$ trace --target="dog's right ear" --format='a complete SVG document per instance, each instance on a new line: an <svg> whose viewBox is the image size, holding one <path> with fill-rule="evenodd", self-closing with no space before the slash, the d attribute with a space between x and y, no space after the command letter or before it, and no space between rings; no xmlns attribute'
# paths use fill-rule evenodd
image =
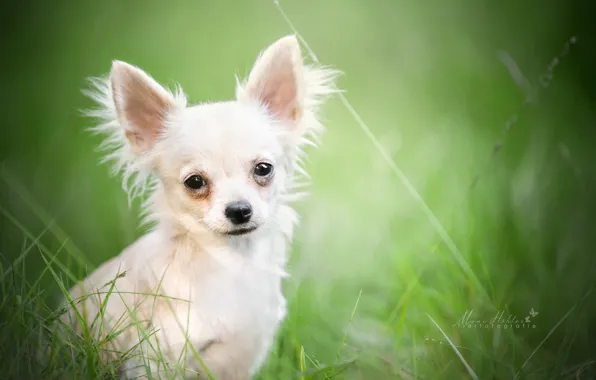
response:
<svg viewBox="0 0 596 380"><path fill-rule="evenodd" d="M159 84L141 69L121 61L113 61L110 77L110 84L113 101L118 119L134 153L138 155L142 155L151 149L165 127L165 121L168 113L177 108L177 104L173 95Z"/></svg>

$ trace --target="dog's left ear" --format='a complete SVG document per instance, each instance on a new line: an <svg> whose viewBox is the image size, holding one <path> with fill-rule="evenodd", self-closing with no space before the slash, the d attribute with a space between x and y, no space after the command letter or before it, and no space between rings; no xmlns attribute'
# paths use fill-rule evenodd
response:
<svg viewBox="0 0 596 380"><path fill-rule="evenodd" d="M280 39L267 48L257 60L248 78L244 91L243 96L256 101L265 106L274 117L281 121L298 122L303 113L304 101L304 69L299 44L295 36L291 35Z"/></svg>

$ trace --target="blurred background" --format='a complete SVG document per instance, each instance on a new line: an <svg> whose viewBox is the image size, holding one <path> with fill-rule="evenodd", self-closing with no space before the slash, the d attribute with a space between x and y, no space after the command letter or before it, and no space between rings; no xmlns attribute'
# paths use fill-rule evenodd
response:
<svg viewBox="0 0 596 380"><path fill-rule="evenodd" d="M308 169L312 177L311 196L297 205L302 221L295 238L286 289L291 308L260 379L328 378L365 379L446 379L467 378L494 379L587 379L596 376L595 227L596 54L589 4L554 1L432 1L282 0L278 3L322 63L344 71L338 86L369 129L373 140L338 96L323 107L327 128L319 148L310 150ZM0 117L0 253L3 296L0 329L2 373L17 374L20 361L25 362L29 325L15 325L14 315L24 310L31 288L43 295L26 309L43 314L41 303L56 305L61 294L55 276L72 285L64 267L79 279L142 235L136 202L129 208L120 180L112 176L96 150L99 139L86 131L93 121L82 117L80 111L93 105L81 93L87 77L107 74L114 58L138 65L166 86L180 83L192 102L226 100L234 95L235 77L247 75L259 51L280 37L293 32L274 1L56 1L4 1L1 6Z"/></svg>

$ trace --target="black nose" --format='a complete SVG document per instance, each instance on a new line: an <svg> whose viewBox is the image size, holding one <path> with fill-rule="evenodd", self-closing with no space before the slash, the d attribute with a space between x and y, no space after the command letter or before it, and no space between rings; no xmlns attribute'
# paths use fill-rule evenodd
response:
<svg viewBox="0 0 596 380"><path fill-rule="evenodd" d="M226 218L236 225L245 223L249 221L251 217L252 213L252 209L249 203L245 201L241 201L239 202L235 202L228 205L225 210L225 214Z"/></svg>

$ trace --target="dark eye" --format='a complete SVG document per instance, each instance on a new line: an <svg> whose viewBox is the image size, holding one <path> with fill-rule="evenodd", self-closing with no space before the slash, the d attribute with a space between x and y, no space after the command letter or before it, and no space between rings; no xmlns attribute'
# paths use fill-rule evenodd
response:
<svg viewBox="0 0 596 380"><path fill-rule="evenodd" d="M184 183L186 187L192 190L198 190L205 186L206 182L201 176L197 175L192 175L186 179Z"/></svg>
<svg viewBox="0 0 596 380"><path fill-rule="evenodd" d="M255 176L260 177L266 177L270 175L271 174L273 170L273 166L271 164L267 163L259 163L254 167L254 172Z"/></svg>

